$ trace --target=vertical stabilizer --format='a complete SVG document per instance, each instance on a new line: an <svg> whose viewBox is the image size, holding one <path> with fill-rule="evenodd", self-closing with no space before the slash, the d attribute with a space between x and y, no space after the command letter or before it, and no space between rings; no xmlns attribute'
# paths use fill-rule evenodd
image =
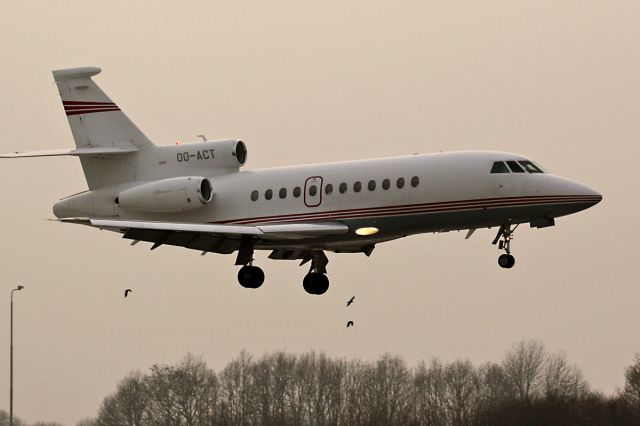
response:
<svg viewBox="0 0 640 426"><path fill-rule="evenodd" d="M100 68L90 67L55 70L53 74L77 148L91 148L106 147L130 149L135 146L138 152L117 156L81 156L80 159L89 188L92 189L140 179L145 173L145 169L153 166L151 161L155 147L152 143L102 90L94 82L91 77L101 72Z"/></svg>

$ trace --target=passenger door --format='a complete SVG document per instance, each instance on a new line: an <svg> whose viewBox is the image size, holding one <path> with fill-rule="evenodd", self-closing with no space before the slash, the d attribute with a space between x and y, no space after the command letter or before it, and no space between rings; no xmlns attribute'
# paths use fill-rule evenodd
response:
<svg viewBox="0 0 640 426"><path fill-rule="evenodd" d="M318 176L310 177L305 181L304 194L304 202L307 207L316 207L320 205L322 201L322 187L323 181L322 177Z"/></svg>

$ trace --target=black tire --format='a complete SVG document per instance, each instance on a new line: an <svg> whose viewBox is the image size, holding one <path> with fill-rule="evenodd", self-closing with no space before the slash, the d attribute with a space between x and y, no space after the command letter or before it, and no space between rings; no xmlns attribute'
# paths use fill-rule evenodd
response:
<svg viewBox="0 0 640 426"><path fill-rule="evenodd" d="M314 292L313 277L311 272L304 277L303 282L303 287L306 292L310 294L315 294Z"/></svg>
<svg viewBox="0 0 640 426"><path fill-rule="evenodd" d="M265 275L262 269L258 267L254 266L252 266L253 269L252 286L251 288L256 289L260 287L264 282L265 278Z"/></svg>
<svg viewBox="0 0 640 426"><path fill-rule="evenodd" d="M515 259L512 255L508 254L502 254L498 259L498 263L500 267L508 269L513 267L515 264Z"/></svg>
<svg viewBox="0 0 640 426"><path fill-rule="evenodd" d="M325 274L314 272L315 273L310 273L305 276L303 282L303 286L306 292L310 294L318 295L322 295L328 290L329 286L329 279Z"/></svg>
<svg viewBox="0 0 640 426"><path fill-rule="evenodd" d="M261 268L253 266L243 266L238 273L238 281L242 287L254 289L259 288L263 284L265 277L264 273Z"/></svg>

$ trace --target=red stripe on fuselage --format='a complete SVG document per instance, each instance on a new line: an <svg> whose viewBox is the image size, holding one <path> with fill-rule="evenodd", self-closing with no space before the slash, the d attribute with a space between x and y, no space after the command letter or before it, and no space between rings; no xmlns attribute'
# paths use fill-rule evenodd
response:
<svg viewBox="0 0 640 426"><path fill-rule="evenodd" d="M434 203L412 204L400 206L392 206L339 210L324 212L316 212L238 219L222 221L217 223L247 224L281 222L290 222L304 220L338 219L387 216L394 215L454 211L503 207L515 207L525 205L554 204L561 203L581 203L596 202L600 200L599 196L536 196L532 197L519 197L497 198Z"/></svg>

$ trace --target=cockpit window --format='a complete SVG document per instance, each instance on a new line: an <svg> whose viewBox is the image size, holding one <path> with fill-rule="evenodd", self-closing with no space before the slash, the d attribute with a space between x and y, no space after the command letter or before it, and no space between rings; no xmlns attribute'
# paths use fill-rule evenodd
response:
<svg viewBox="0 0 640 426"><path fill-rule="evenodd" d="M513 173L524 173L524 169L515 161L507 161L507 163L509 167Z"/></svg>
<svg viewBox="0 0 640 426"><path fill-rule="evenodd" d="M542 170L530 161L519 161L519 163L527 172L532 173L544 173Z"/></svg>
<svg viewBox="0 0 640 426"><path fill-rule="evenodd" d="M500 161L496 161L495 163L494 161L491 171L491 173L509 173L509 171L507 167L504 162Z"/></svg>

